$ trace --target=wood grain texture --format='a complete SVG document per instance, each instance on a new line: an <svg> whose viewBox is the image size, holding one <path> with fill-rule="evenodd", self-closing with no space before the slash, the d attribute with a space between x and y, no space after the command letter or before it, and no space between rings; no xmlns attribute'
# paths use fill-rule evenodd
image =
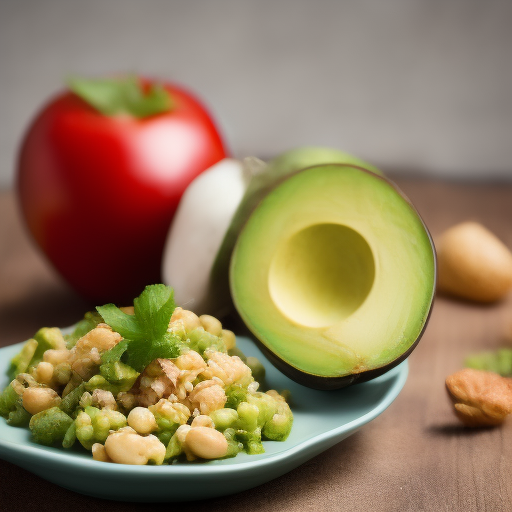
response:
<svg viewBox="0 0 512 512"><path fill-rule="evenodd" d="M261 487L230 497L189 504L196 511L302 511L482 511L495 512L512 510L512 420L496 429L469 430L461 427L452 412L444 387L444 378L461 367L464 358L469 352L495 348L512 343L512 297L496 305L484 306L438 297L430 323L422 340L410 358L410 375L402 393L384 413L353 436L286 475ZM4 193L0 198L0 346L26 339L41 325L67 325L78 319L89 306L68 289L29 242L18 218L12 194ZM410 180L401 178L396 181L420 211L435 238L447 227L464 220L474 220L484 224L512 248L512 186L450 183L437 181ZM107 509L111 512L151 509L155 506L112 502L85 497L60 488L8 463L0 461L0 510L45 510L71 509L76 512Z"/></svg>

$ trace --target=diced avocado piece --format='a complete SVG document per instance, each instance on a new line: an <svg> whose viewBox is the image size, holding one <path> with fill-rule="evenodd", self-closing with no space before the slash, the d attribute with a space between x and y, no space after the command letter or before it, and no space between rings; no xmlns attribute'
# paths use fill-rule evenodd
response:
<svg viewBox="0 0 512 512"><path fill-rule="evenodd" d="M257 427L254 431L236 430L236 438L238 442L242 443L245 450L249 455L260 454L265 452L261 439L261 429ZM228 451L229 449L229 440L228 442Z"/></svg>
<svg viewBox="0 0 512 512"><path fill-rule="evenodd" d="M61 401L58 407L67 414L72 416L79 404L80 399L86 390L85 382L84 384L83 382L75 388L66 395Z"/></svg>
<svg viewBox="0 0 512 512"><path fill-rule="evenodd" d="M20 399L15 403L14 408L9 414L6 421L8 425L15 426L27 426L31 418L31 414L23 407L21 396Z"/></svg>
<svg viewBox="0 0 512 512"><path fill-rule="evenodd" d="M274 399L277 405L277 410L265 423L262 429L262 434L265 439L276 441L285 441L291 431L293 422L293 414L289 406L282 397L275 398L270 397Z"/></svg>
<svg viewBox="0 0 512 512"><path fill-rule="evenodd" d="M436 274L435 252L428 230L412 205L390 181L381 176L353 165L325 164L296 171L275 185L253 210L237 240L230 264L230 282L233 301L243 321L252 332L268 357L285 374L302 384L319 389L332 389L367 380L382 374L405 359L419 340L426 326L434 297Z"/></svg>
<svg viewBox="0 0 512 512"><path fill-rule="evenodd" d="M66 396L78 387L84 382L82 378L78 373L74 372L73 371L71 377L69 381L62 392L62 398L66 397Z"/></svg>
<svg viewBox="0 0 512 512"><path fill-rule="evenodd" d="M176 434L173 434L170 440L167 445L166 452L164 459L165 461L178 457L183 451L183 447Z"/></svg>
<svg viewBox="0 0 512 512"><path fill-rule="evenodd" d="M31 419L29 425L34 441L40 444L50 446L58 442L60 443L64 440L66 433L73 422L73 419L59 408L58 407L54 407L35 414Z"/></svg>
<svg viewBox="0 0 512 512"><path fill-rule="evenodd" d="M87 405L84 410L80 412L75 420L76 433L76 437L85 449L91 450L94 443L104 443L108 436L111 430L118 430L126 425L126 418L122 413L109 409L101 409Z"/></svg>
<svg viewBox="0 0 512 512"><path fill-rule="evenodd" d="M11 382L2 392L0 395L0 415L6 418L7 425L16 426L22 426L27 425L31 417L31 416L23 407L22 400L22 396L16 392Z"/></svg>
<svg viewBox="0 0 512 512"><path fill-rule="evenodd" d="M73 422L69 427L66 432L62 442L62 446L67 449L72 447L76 440L76 424L73 420Z"/></svg>
<svg viewBox="0 0 512 512"><path fill-rule="evenodd" d="M49 328L45 327L38 330L33 339L28 340L23 346L21 350L11 361L11 366L9 370L9 375L13 378L20 373L26 372L30 366L34 366L43 360L43 355L46 350L53 349L61 349L66 348L65 340L59 328Z"/></svg>
<svg viewBox="0 0 512 512"><path fill-rule="evenodd" d="M100 366L100 375L104 377L108 381L116 386L119 391L128 391L133 385L139 375L137 371L130 366L119 361L111 363L105 363Z"/></svg>
<svg viewBox="0 0 512 512"><path fill-rule="evenodd" d="M228 428L222 432L228 443L228 450L226 456L223 458L228 458L235 457L243 448L243 443L237 440L237 431L233 428Z"/></svg>
<svg viewBox="0 0 512 512"><path fill-rule="evenodd" d="M153 415L156 421L158 428L154 433L163 444L167 445L180 425L186 424L191 412L180 403L172 404L164 401L160 401L155 404L148 407L149 410Z"/></svg>
<svg viewBox="0 0 512 512"><path fill-rule="evenodd" d="M225 406L227 408L237 409L240 403L246 401L247 393L247 389L238 384L234 383L236 384L232 384L225 389L226 397L227 395L227 400Z"/></svg>
<svg viewBox="0 0 512 512"><path fill-rule="evenodd" d="M17 355L12 358L11 363L11 367L9 371L9 375L14 378L20 373L26 372L33 358L38 346L38 342L34 339L29 339L23 346L21 350Z"/></svg>
<svg viewBox="0 0 512 512"><path fill-rule="evenodd" d="M54 328L43 327L37 331L34 337L38 344L32 359L30 362L29 366L34 366L43 360L43 355L46 350L53 349L66 349L66 344L63 335L59 328L53 327Z"/></svg>
<svg viewBox="0 0 512 512"><path fill-rule="evenodd" d="M203 328L200 327L193 330L187 334L188 337L187 344L189 348L203 355L206 349L211 349L222 352L226 352L225 344L221 338L210 333Z"/></svg>
<svg viewBox="0 0 512 512"><path fill-rule="evenodd" d="M94 389L100 389L112 392L114 396L121 391L117 385L110 382L103 376L98 374L90 378L89 381L85 382L85 389L88 391L94 391Z"/></svg>
<svg viewBox="0 0 512 512"><path fill-rule="evenodd" d="M232 427L237 422L238 418L238 414L236 410L229 408L223 408L211 412L209 416L214 422L216 430L223 431Z"/></svg>
<svg viewBox="0 0 512 512"><path fill-rule="evenodd" d="M251 404L247 402L241 402L237 408L238 420L235 426L239 429L247 431L254 431L258 426L259 408L255 405Z"/></svg>
<svg viewBox="0 0 512 512"><path fill-rule="evenodd" d="M278 404L276 400L266 393L259 392L257 393L247 395L247 401L248 403L257 407L259 412L258 417L258 426L263 427L274 415L278 409Z"/></svg>
<svg viewBox="0 0 512 512"><path fill-rule="evenodd" d="M2 392L0 395L0 415L6 417L8 416L10 412L14 410L16 406L16 404L21 398L10 383Z"/></svg>

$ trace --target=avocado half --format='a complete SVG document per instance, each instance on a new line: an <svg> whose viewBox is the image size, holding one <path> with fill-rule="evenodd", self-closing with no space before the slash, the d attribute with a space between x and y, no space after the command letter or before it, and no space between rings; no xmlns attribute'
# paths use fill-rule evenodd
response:
<svg viewBox="0 0 512 512"><path fill-rule="evenodd" d="M253 209L237 239L230 265L229 277L232 299L239 314L273 364L295 381L317 389L334 389L377 377L403 361L417 344L427 324L435 293L436 267L435 249L428 230L414 207L390 180L362 167L348 164L322 164L295 171L273 186Z"/></svg>

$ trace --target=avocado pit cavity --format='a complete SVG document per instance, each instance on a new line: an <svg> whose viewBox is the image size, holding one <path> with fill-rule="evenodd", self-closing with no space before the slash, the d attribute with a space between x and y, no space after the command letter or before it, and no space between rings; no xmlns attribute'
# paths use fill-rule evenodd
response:
<svg viewBox="0 0 512 512"><path fill-rule="evenodd" d="M328 327L347 318L360 307L370 292L375 278L375 264L372 251L366 240L356 231L345 225L330 223L321 223L309 226L299 231L283 241L277 249L270 265L268 280L270 296L282 314L298 325L315 328Z"/></svg>

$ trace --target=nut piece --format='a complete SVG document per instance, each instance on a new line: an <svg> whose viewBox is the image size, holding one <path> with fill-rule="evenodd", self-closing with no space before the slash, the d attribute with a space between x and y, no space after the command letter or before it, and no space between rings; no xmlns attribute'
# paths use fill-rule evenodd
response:
<svg viewBox="0 0 512 512"><path fill-rule="evenodd" d="M77 373L83 380L88 380L95 374L95 368L101 364L100 354L112 348L121 341L122 337L119 333L113 331L109 325L100 323L96 327L80 338L70 352L68 361L73 371Z"/></svg>
<svg viewBox="0 0 512 512"><path fill-rule="evenodd" d="M446 379L446 388L454 404L456 416L467 426L471 427L492 426L501 424L508 414L512 413L512 386L511 381L495 373L467 368L457 372Z"/></svg>
<svg viewBox="0 0 512 512"><path fill-rule="evenodd" d="M147 407L156 403L162 398L167 398L172 394L176 394L178 382L181 372L179 368L169 359L162 359L158 358L151 362L144 370L130 391L138 395L138 402L140 406Z"/></svg>
<svg viewBox="0 0 512 512"><path fill-rule="evenodd" d="M112 392L106 390L98 389L94 389L91 398L91 405L97 407L101 409L106 409L117 410L117 404Z"/></svg>
<svg viewBox="0 0 512 512"><path fill-rule="evenodd" d="M446 231L436 243L438 262L438 288L442 292L466 299L483 302L492 302L502 298L512 289L512 253L497 237L480 224L473 222L466 222L455 226Z"/></svg>
<svg viewBox="0 0 512 512"><path fill-rule="evenodd" d="M207 363L208 367L203 373L204 377L211 379L215 377L219 378L224 384L226 387L234 383L248 384L253 380L251 370L238 356L230 356L227 354L207 349L205 354L208 358Z"/></svg>
<svg viewBox="0 0 512 512"><path fill-rule="evenodd" d="M193 408L198 408L202 415L207 415L211 412L218 409L222 409L226 403L227 399L224 389L214 380L207 380L199 383L197 385L193 390L188 397Z"/></svg>

